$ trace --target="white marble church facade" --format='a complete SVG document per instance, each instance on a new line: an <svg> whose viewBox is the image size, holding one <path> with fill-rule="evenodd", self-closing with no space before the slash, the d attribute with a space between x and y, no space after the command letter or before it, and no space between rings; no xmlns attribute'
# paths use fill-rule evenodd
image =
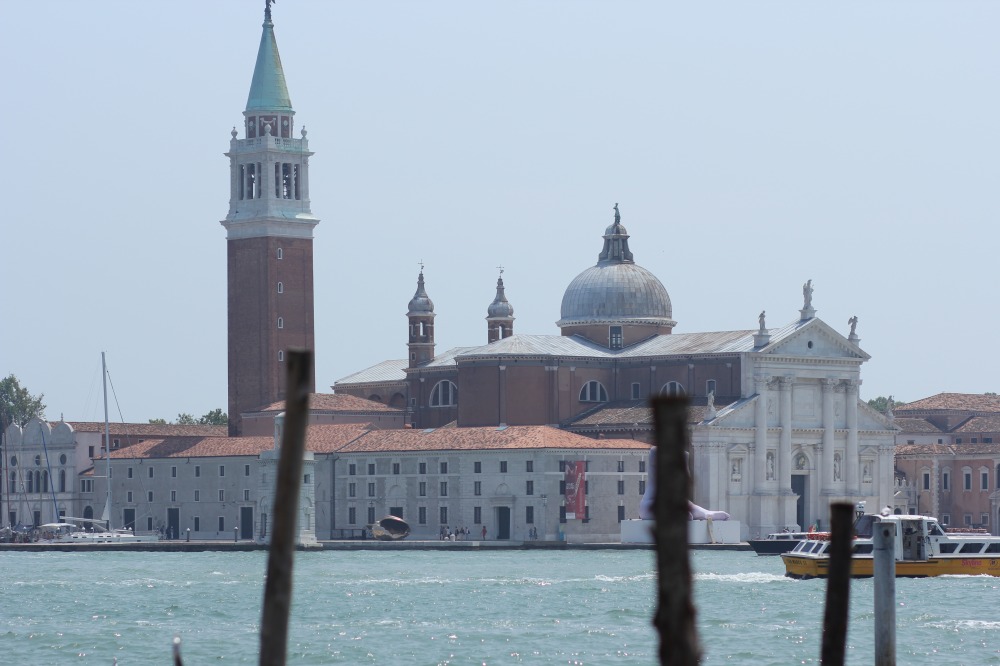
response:
<svg viewBox="0 0 1000 666"><path fill-rule="evenodd" d="M693 466L696 504L726 511L745 526L745 539L790 527L829 527L829 505L834 502L865 503L869 511L892 503L894 428L884 417L859 399L860 365L870 357L859 348L857 335L843 336L815 316L807 301L800 320L781 329L756 334L753 352L746 355L742 368L743 398L717 410L710 403L703 421L692 428Z"/></svg>

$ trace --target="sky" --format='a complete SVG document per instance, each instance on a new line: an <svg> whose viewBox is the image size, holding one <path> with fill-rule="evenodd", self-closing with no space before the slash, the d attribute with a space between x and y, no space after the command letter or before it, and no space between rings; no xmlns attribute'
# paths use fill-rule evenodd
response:
<svg viewBox="0 0 1000 666"><path fill-rule="evenodd" d="M852 315L869 361L862 367L862 399L891 394L903 402L943 392L998 392L996 268L1000 139L1000 2L601 2L574 0L436 3L282 0L272 8L276 37L298 126L309 129L311 211L321 219L314 238L317 389L383 360L406 358L407 311L421 261L435 310L437 350L486 344L486 314L501 266L518 333L556 334L562 293L577 274L594 264L618 202L636 263L656 274L670 293L677 333L755 328L762 309L771 328L797 320L805 281L812 278L817 315L846 336ZM261 31L264 0L193 2L5 2L3 149L0 178L6 197L0 232L0 270L6 295L0 327L0 375L15 374L32 393L44 393L49 419L102 420L100 353L107 351L113 420L137 422L227 407L225 216L228 208L230 130L242 120Z"/></svg>

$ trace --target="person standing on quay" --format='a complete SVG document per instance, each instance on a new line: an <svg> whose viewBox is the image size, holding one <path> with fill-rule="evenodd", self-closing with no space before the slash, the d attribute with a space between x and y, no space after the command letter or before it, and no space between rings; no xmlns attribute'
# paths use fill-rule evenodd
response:
<svg viewBox="0 0 1000 666"><path fill-rule="evenodd" d="M482 530L482 540L486 540L487 534L487 528L484 524Z"/></svg>

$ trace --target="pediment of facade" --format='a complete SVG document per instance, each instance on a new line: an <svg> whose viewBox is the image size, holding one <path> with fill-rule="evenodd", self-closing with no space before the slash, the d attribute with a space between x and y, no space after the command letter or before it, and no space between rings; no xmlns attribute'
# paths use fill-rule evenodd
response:
<svg viewBox="0 0 1000 666"><path fill-rule="evenodd" d="M777 357L822 358L838 358L862 361L868 360L870 356L848 339L821 320L814 318L805 324L795 328L766 347L763 351L764 355Z"/></svg>

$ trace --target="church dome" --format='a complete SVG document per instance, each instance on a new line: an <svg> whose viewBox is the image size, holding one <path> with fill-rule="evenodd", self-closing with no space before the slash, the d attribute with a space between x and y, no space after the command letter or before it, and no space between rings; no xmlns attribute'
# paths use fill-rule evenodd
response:
<svg viewBox="0 0 1000 666"><path fill-rule="evenodd" d="M488 307L488 318L512 318L514 315L514 310L512 306L508 301L505 295L504 285L501 276L497 282L497 293L495 299Z"/></svg>
<svg viewBox="0 0 1000 666"><path fill-rule="evenodd" d="M666 289L655 275L635 263L628 247L628 232L622 224L616 204L615 211L615 222L606 229L604 236L604 246L596 265L585 270L572 281L564 293L561 306L561 318L556 324L561 327L611 323L634 324L673 327L671 300Z"/></svg>

